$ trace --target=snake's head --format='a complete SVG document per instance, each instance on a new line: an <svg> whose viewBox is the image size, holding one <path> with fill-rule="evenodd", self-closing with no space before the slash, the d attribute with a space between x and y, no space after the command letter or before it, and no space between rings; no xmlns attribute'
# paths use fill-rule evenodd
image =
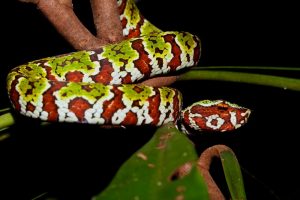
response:
<svg viewBox="0 0 300 200"><path fill-rule="evenodd" d="M199 131L205 131L212 132L210 131L219 132L231 131L240 127L246 123L251 113L250 109L245 108L227 101L221 100L203 100L193 104L182 111L181 117L182 119L182 130L188 134L192 131L192 132Z"/></svg>

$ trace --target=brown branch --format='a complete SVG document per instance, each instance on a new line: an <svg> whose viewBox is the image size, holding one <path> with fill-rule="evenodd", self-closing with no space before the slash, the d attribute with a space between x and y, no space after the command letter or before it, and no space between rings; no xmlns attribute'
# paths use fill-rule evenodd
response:
<svg viewBox="0 0 300 200"><path fill-rule="evenodd" d="M221 152L231 150L230 148L224 145L214 145L214 146L207 148L201 155L198 161L198 168L204 179L208 187L208 192L211 200L221 200L225 199L224 195L222 193L215 182L214 181L209 172L212 160L215 157L220 158L220 154Z"/></svg>
<svg viewBox="0 0 300 200"><path fill-rule="evenodd" d="M73 8L72 1L73 0L58 0L60 3L68 6L72 8Z"/></svg>
<svg viewBox="0 0 300 200"><path fill-rule="evenodd" d="M118 8L116 1L117 0L90 0L93 14L94 22L98 38L101 38L109 42L109 43L113 43L121 41L123 39L122 28L120 21L119 13Z"/></svg>
<svg viewBox="0 0 300 200"><path fill-rule="evenodd" d="M179 76L164 76L160 77L156 77L148 79L142 82L142 83L140 84L154 87L158 87L167 86L173 84L177 80Z"/></svg>
<svg viewBox="0 0 300 200"><path fill-rule="evenodd" d="M208 148L201 154L197 163L197 166L200 173L203 177L207 185L208 192L210 200L225 200L225 198L221 191L213 179L209 172L212 161L212 159L216 157L220 159L220 153L224 151L232 151L230 148L224 145L215 145L213 146ZM174 173L172 177L175 178L181 178L189 174L192 168L192 163L188 162L178 168L178 170Z"/></svg>
<svg viewBox="0 0 300 200"><path fill-rule="evenodd" d="M84 49L94 49L98 48L107 42L104 40L98 39L89 32L83 25L69 6L62 4L56 0L39 0L38 7L49 20L53 24L57 30L74 48L79 50Z"/></svg>
<svg viewBox="0 0 300 200"><path fill-rule="evenodd" d="M23 2L38 4L37 6L53 25L56 29L75 49L79 50L86 49L88 50L97 49L102 46L112 42L120 41L120 35L122 35L121 22L116 20L119 16L117 9L117 5L116 1L106 0L98 0L92 1L94 6L93 11L95 16L94 17L97 21L97 28L98 34L98 38L91 34L89 30L83 25L73 11L72 2L71 0L19 0ZM96 5L96 3L101 3L104 5ZM102 26L102 29L98 28Z"/></svg>

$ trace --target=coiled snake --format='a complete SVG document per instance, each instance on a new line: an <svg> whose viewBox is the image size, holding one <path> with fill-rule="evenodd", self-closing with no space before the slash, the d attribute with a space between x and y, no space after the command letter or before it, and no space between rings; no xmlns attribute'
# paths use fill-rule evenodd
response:
<svg viewBox="0 0 300 200"><path fill-rule="evenodd" d="M123 28L123 34L126 39L119 43L105 46L93 51L81 51L32 61L11 70L7 78L7 87L9 96L13 106L17 111L26 116L47 121L87 123L93 124L126 126L131 125L142 125L146 124L159 126L171 121L181 123L183 130L189 129L221 131L232 130L239 127L246 122L250 114L250 110L222 100L203 100L181 111L182 103L182 96L178 90L167 87L152 87L134 83L159 75L170 73L194 66L198 63L201 48L199 39L191 33L171 31L163 32L153 25L141 15L133 0L118 0L120 18Z"/></svg>

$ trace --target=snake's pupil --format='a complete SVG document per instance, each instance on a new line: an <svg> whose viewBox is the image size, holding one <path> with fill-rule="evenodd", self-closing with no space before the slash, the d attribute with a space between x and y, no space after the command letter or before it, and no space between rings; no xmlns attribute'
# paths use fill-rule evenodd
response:
<svg viewBox="0 0 300 200"><path fill-rule="evenodd" d="M228 106L224 105L218 105L217 109L218 107L218 110L223 111L227 111L228 110Z"/></svg>

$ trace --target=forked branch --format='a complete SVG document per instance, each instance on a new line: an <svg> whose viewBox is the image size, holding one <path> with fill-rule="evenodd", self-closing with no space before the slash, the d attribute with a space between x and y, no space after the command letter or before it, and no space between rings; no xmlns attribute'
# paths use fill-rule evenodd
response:
<svg viewBox="0 0 300 200"><path fill-rule="evenodd" d="M56 29L75 49L80 50L90 50L97 49L102 46L110 43L114 43L123 40L122 29L117 8L117 4L116 1L106 0L91 0L92 10L97 33L97 36L95 36L83 25L74 12L72 2L71 0L20 0L20 1L29 3L33 3L37 5L37 6L46 17L53 25Z"/></svg>

